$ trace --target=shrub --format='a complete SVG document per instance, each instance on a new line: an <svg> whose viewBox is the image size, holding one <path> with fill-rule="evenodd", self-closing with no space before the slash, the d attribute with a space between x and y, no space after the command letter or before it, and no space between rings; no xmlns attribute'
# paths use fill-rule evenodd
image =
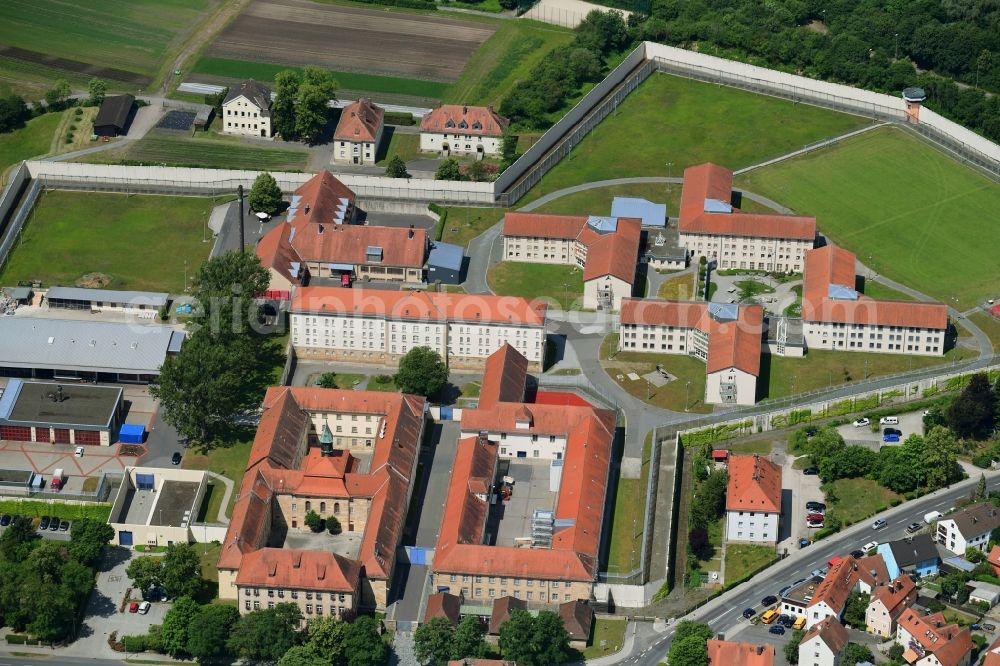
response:
<svg viewBox="0 0 1000 666"><path fill-rule="evenodd" d="M74 109L74 116L78 117L82 116L83 113L82 108L78 107Z"/></svg>
<svg viewBox="0 0 1000 666"><path fill-rule="evenodd" d="M342 527L338 519L333 516L331 516L326 519L326 526L330 534L336 535L342 533Z"/></svg>
<svg viewBox="0 0 1000 666"><path fill-rule="evenodd" d="M309 511L306 515L304 521L311 531L318 533L324 529L324 520L314 511Z"/></svg>
<svg viewBox="0 0 1000 666"><path fill-rule="evenodd" d="M71 144L73 141L73 136L74 135L71 134L67 135L64 141L65 144Z"/></svg>
<svg viewBox="0 0 1000 666"><path fill-rule="evenodd" d="M7 643L12 644L16 644L21 645L25 644L28 639L28 637L24 635L14 634L7 634L6 639Z"/></svg>
<svg viewBox="0 0 1000 666"><path fill-rule="evenodd" d="M384 120L385 124L405 126L412 126L417 123L411 113L397 112L387 112L384 115Z"/></svg>
<svg viewBox="0 0 1000 666"><path fill-rule="evenodd" d="M132 652L143 652L147 650L147 645L146 636L142 635L127 635L122 638L122 640L125 650Z"/></svg>

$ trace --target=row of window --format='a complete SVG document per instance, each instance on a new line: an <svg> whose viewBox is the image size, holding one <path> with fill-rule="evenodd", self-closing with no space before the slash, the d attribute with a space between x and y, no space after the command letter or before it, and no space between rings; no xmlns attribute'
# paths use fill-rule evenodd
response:
<svg viewBox="0 0 1000 666"><path fill-rule="evenodd" d="M230 116L233 117L237 116L242 117L248 117L257 118L259 117L257 112L248 112L241 111L237 112L231 109L226 109L226 116Z"/></svg>
<svg viewBox="0 0 1000 666"><path fill-rule="evenodd" d="M490 588L486 591L489 598L512 596L519 599L522 598L520 590L513 590L513 594L509 594L506 589L500 589L498 596L496 588ZM478 587L474 589L474 596L480 598L484 598L484 589ZM534 600L534 591L526 591L524 598L528 601ZM554 603L559 601L559 593L550 593L549 600ZM543 602L547 601L545 592L538 592L538 600ZM462 587L462 594L468 598L470 593L468 587ZM568 601L572 600L572 593L564 593L564 600Z"/></svg>
<svg viewBox="0 0 1000 666"><path fill-rule="evenodd" d="M281 599L285 598L286 591L282 589L266 589L266 596L269 598L277 598ZM306 600L313 600L314 598L319 601L324 599L324 592L302 591ZM328 593L330 601L339 601L343 603L347 597L345 593L332 593ZM261 597L261 588L245 588L246 596ZM291 590L287 593L292 600L298 600L300 592L297 590Z"/></svg>
<svg viewBox="0 0 1000 666"><path fill-rule="evenodd" d="M246 599L245 604L245 610L260 610L261 606L260 602L255 600L252 602ZM336 606L330 606L331 613L335 615L342 615L345 609L344 607ZM315 604L315 614L318 616L324 615L324 606L321 604ZM314 612L314 608L313 604L306 604L306 615L312 615ZM275 602L267 602L267 609L274 609Z"/></svg>
<svg viewBox="0 0 1000 666"><path fill-rule="evenodd" d="M248 123L235 123L226 121L226 127L229 128L252 129L257 130L258 126L255 122L252 126Z"/></svg>
<svg viewBox="0 0 1000 666"><path fill-rule="evenodd" d="M522 579L525 587L533 587L536 579L527 579L489 576L485 577L481 575L473 576L463 574L460 581L464 583L473 582L480 584L486 582L491 585L495 584L499 580L499 585L507 585L510 579L512 584L518 586L522 584ZM453 583L458 582L459 575L452 573L449 577L449 581ZM560 581L552 581L547 583L549 587L554 588L560 587ZM572 582L568 581L563 583L566 588L572 587ZM538 581L540 587L544 587L547 582Z"/></svg>

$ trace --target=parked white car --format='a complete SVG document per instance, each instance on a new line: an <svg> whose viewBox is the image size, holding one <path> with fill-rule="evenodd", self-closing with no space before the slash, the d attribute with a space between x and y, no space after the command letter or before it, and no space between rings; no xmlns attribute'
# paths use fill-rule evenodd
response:
<svg viewBox="0 0 1000 666"><path fill-rule="evenodd" d="M83 457L85 448L81 446L77 446L74 453L75 457L79 457L77 458Z"/></svg>
<svg viewBox="0 0 1000 666"><path fill-rule="evenodd" d="M862 546L862 550L867 553L878 548L879 542L875 541L871 541Z"/></svg>
<svg viewBox="0 0 1000 666"><path fill-rule="evenodd" d="M853 421L853 425L856 427L864 427L870 425L870 420L865 417Z"/></svg>

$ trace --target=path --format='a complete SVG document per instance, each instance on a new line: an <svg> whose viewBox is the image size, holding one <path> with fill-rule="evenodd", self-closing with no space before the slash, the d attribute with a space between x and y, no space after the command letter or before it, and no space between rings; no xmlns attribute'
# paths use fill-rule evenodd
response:
<svg viewBox="0 0 1000 666"><path fill-rule="evenodd" d="M163 81L158 91L158 95L167 96L174 75L174 71L182 69L187 59L201 49L203 45L208 43L227 23L241 12L251 0L230 0L221 5L214 15L205 22L191 35L187 39L184 46L165 73Z"/></svg>
<svg viewBox="0 0 1000 666"><path fill-rule="evenodd" d="M739 169L734 171L734 176L741 175L756 169L773 165L777 163L803 155L839 142L845 139L859 135L890 124L885 122L873 122L872 124L859 129L855 130L808 145L800 149L789 152L774 158Z"/></svg>
<svg viewBox="0 0 1000 666"><path fill-rule="evenodd" d="M225 487L225 491L218 511L217 522L229 525L230 520L226 515L226 510L229 504L229 500L234 490L234 482L226 476L210 471L206 473L212 478L221 482Z"/></svg>

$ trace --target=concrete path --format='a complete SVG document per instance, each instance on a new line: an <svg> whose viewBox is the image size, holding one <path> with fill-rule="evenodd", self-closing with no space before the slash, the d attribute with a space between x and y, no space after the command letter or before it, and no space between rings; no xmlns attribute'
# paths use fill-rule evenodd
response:
<svg viewBox="0 0 1000 666"><path fill-rule="evenodd" d="M876 122L860 129L851 131L838 136L823 140L806 146L802 148L768 160L734 171L734 175L741 175L755 169L769 166L802 155L806 154L839 142L848 138L856 136L873 130L877 128L890 125L889 123L881 122Z"/></svg>
<svg viewBox="0 0 1000 666"><path fill-rule="evenodd" d="M229 525L230 520L226 515L226 511L231 496L234 490L234 482L227 477L214 472L208 471L207 473L211 478L219 481L225 486L225 490L219 510L217 518L217 522Z"/></svg>
<svg viewBox="0 0 1000 666"><path fill-rule="evenodd" d="M495 260L495 254L502 253L502 243L500 239L503 222L502 218L497 224L491 227L479 236L470 241L467 252L470 261L466 275L466 280L462 285L466 292L474 294L493 294L492 290L489 288L486 277L489 268Z"/></svg>

